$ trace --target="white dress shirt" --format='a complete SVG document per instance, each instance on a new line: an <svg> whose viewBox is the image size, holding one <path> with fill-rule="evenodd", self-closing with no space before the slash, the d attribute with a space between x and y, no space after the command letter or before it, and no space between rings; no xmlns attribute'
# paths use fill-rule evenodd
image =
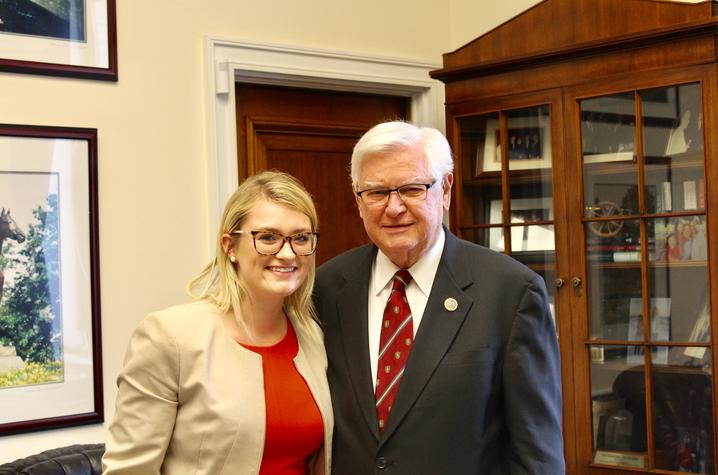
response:
<svg viewBox="0 0 718 475"><path fill-rule="evenodd" d="M374 262L369 286L368 305L368 327L369 349L373 386L376 387L377 370L380 336L384 310L391 291L393 276L400 268L393 264L383 252L379 250ZM443 229L435 244L408 270L412 276L412 280L406 288L406 295L411 310L413 323L413 333L416 335L426 306L443 250L445 237Z"/></svg>

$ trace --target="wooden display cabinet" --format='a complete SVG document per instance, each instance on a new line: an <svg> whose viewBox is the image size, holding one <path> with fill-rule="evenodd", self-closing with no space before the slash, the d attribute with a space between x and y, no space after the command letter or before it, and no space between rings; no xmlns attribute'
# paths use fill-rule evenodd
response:
<svg viewBox="0 0 718 475"><path fill-rule="evenodd" d="M709 236L718 236L718 195L709 191L718 184L715 134L706 133L718 125L717 41L718 9L716 2L690 3L650 0L546 0L458 50L444 55L444 68L431 74L446 83L447 131L456 156L456 186L450 226L459 236L513 256L538 272L546 280L558 333L562 360L565 455L569 474L664 473L716 473L714 346L718 282L718 266Z"/></svg>

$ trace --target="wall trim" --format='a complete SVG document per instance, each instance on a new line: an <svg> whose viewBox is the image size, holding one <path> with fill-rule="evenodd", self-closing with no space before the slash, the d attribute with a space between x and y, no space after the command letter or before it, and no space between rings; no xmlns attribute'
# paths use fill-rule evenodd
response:
<svg viewBox="0 0 718 475"><path fill-rule="evenodd" d="M428 63L408 59L361 55L347 52L264 43L238 41L206 35L204 39L205 55L205 88L207 111L207 135L208 157L207 161L209 228L213 233L218 227L222 207L237 186L236 114L234 84L239 82L394 95L410 98L412 123L445 131L444 84L429 77L429 72L441 67L441 63ZM216 252L211 242L210 257Z"/></svg>

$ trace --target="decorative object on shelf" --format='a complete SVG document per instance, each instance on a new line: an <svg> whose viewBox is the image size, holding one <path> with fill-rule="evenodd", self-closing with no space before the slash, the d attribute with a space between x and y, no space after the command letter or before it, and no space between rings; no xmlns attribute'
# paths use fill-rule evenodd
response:
<svg viewBox="0 0 718 475"><path fill-rule="evenodd" d="M0 421L0 435L92 423L103 422L98 240L97 169L97 129L10 125L0 125L0 207L12 211L12 217L25 236L24 240L4 241L0 267L5 277L0 313Z"/></svg>
<svg viewBox="0 0 718 475"><path fill-rule="evenodd" d="M645 455L637 453L616 452L604 450L597 450L594 457L594 463L599 464L617 466L621 466L641 468L645 468Z"/></svg>
<svg viewBox="0 0 718 475"><path fill-rule="evenodd" d="M616 396L613 393L609 392L608 393L594 396L591 401L593 434L594 445L599 447L603 445L603 439L604 435L602 431L600 439L599 441L599 427L605 428L605 425L601 423L611 413L625 407L625 400Z"/></svg>
<svg viewBox="0 0 718 475"><path fill-rule="evenodd" d="M613 411L607 415L605 423L604 442L604 447L611 450L622 451L630 451L631 447L633 420L633 414L626 409L622 408Z"/></svg>
<svg viewBox="0 0 718 475"><path fill-rule="evenodd" d="M591 363L605 363L605 353L603 345L591 345L590 348Z"/></svg>
<svg viewBox="0 0 718 475"><path fill-rule="evenodd" d="M650 298L650 340L655 341L670 341L671 337L671 298L666 297ZM630 298L628 334L626 338L630 341L643 341L643 300L640 298ZM658 347L654 349L653 357L654 363L667 364L668 360L668 347ZM644 360L642 352L639 354L630 351L632 347L629 347L627 358L627 363L636 364L643 364ZM636 349L643 348L637 345Z"/></svg>
<svg viewBox="0 0 718 475"><path fill-rule="evenodd" d="M66 0L58 2L21 0L0 0L0 71L114 81L118 80L115 0Z"/></svg>
<svg viewBox="0 0 718 475"><path fill-rule="evenodd" d="M537 198L522 198L512 199L510 203L511 213L511 224L518 225L511 228L511 253L530 251L553 251L555 247L553 224L537 224L553 220L553 204L550 197L539 197ZM499 251L504 251L504 244L502 228L491 228L489 234L490 248ZM502 223L502 200L492 200L490 204L490 223ZM517 228L522 232L513 232Z"/></svg>
<svg viewBox="0 0 718 475"><path fill-rule="evenodd" d="M710 341L710 306L708 298L706 297L689 336L688 340L692 342L697 342L704 343ZM706 347L688 347L684 349L684 355L697 359L702 359L705 355Z"/></svg>
<svg viewBox="0 0 718 475"><path fill-rule="evenodd" d="M590 222L588 226L591 231L596 235L602 237L610 237L615 236L620 232L624 225L624 221L620 220L603 220ZM616 204L610 201L600 201L594 206L586 208L588 218L608 218L622 215L624 210Z"/></svg>
<svg viewBox="0 0 718 475"><path fill-rule="evenodd" d="M702 113L697 113L692 109L686 109L681 116L680 121L676 127L672 129L666 146L665 155L671 156L688 152L698 151L702 150Z"/></svg>
<svg viewBox="0 0 718 475"><path fill-rule="evenodd" d="M685 132L688 127L688 123L692 114L692 110L685 110L682 115L679 122L676 127L671 130L664 155L669 156L677 154L684 153L688 150L688 146L685 140Z"/></svg>

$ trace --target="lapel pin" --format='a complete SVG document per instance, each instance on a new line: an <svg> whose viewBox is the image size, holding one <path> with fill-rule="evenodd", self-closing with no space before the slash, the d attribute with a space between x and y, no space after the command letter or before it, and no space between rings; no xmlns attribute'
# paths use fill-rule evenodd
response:
<svg viewBox="0 0 718 475"><path fill-rule="evenodd" d="M446 298L444 302L444 305L445 309L451 312L455 311L458 307L458 303L456 299L452 298Z"/></svg>

